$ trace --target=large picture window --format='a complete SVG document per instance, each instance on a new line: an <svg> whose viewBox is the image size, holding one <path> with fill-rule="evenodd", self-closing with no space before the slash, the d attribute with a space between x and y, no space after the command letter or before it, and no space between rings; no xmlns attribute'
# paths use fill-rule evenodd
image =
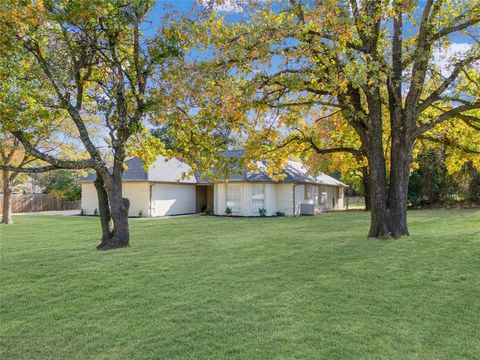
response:
<svg viewBox="0 0 480 360"><path fill-rule="evenodd" d="M227 184L226 187L226 199L227 207L228 207L233 211L231 212L237 213L241 212L241 185L239 184Z"/></svg>
<svg viewBox="0 0 480 360"><path fill-rule="evenodd" d="M259 209L263 209L265 206L265 185L263 184L253 184L252 187L252 213L257 214Z"/></svg>

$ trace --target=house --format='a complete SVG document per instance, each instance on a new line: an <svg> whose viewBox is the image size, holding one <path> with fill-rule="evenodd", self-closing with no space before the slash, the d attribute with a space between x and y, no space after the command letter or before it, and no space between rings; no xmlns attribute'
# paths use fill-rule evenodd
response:
<svg viewBox="0 0 480 360"><path fill-rule="evenodd" d="M177 159L167 160L160 155L147 172L143 168L143 163L138 157L126 161L127 168L123 174L123 195L130 200L130 216L144 216L153 217L197 213L209 208L217 215L224 215L228 206L234 216L259 216L259 209L265 209L268 217L280 212L288 216L301 214L302 204L308 204L317 211L344 210L344 190L349 186L327 175L311 176L302 164L290 160L283 173L286 177L281 181L273 181L267 175L264 167L259 162L259 170L254 172L243 169L227 179L214 181L204 179L198 174L188 177L181 176L191 168L186 164ZM98 207L97 196L94 184L95 174L81 180L82 192L82 208L85 214L93 214ZM244 150L233 150L225 152L225 156L241 158Z"/></svg>

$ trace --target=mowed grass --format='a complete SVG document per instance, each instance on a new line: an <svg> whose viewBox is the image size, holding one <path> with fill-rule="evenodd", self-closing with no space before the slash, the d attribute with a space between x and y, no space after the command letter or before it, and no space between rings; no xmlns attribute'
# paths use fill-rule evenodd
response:
<svg viewBox="0 0 480 360"><path fill-rule="evenodd" d="M14 225L0 227L1 248L0 299L0 359L462 359L480 359L480 210L410 211L410 238L383 241L366 238L369 214L362 212L330 213L313 217L248 219L192 216L163 219L131 219L131 248L106 252L94 250L99 238L98 218L87 217L16 216Z"/></svg>

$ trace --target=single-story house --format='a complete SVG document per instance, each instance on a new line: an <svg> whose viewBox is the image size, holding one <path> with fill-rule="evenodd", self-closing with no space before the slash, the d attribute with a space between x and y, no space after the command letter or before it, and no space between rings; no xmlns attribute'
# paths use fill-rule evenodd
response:
<svg viewBox="0 0 480 360"><path fill-rule="evenodd" d="M126 161L127 168L123 174L123 195L131 201L129 216L140 216L153 217L184 214L199 213L207 208L217 215L225 215L227 207L231 209L233 216L259 216L259 209L266 209L266 216L272 216L280 212L288 216L299 215L303 204L312 204L316 212L323 211L344 210L344 190L349 186L326 174L311 176L303 165L297 162L289 161L283 173L285 177L280 181L272 181L260 165L258 172L244 169L227 179L212 181L203 178L198 174L185 178L181 176L191 169L187 164L177 159L167 160L160 155L149 169L148 173L144 170L142 161L138 158L133 158ZM82 209L85 214L93 214L98 207L96 191L93 183L95 174L81 180L82 194ZM225 156L241 158L243 150L226 151Z"/></svg>

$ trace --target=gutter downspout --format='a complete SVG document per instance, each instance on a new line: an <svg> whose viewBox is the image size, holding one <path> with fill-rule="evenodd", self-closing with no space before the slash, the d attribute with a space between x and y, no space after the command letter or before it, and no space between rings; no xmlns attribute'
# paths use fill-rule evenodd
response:
<svg viewBox="0 0 480 360"><path fill-rule="evenodd" d="M295 183L293 186L293 209L292 207L293 212L293 216L296 217L296 203L295 190L297 186L302 185L299 183Z"/></svg>
<svg viewBox="0 0 480 360"><path fill-rule="evenodd" d="M149 217L153 217L152 200L152 193L153 193L152 189L155 184L150 184L149 191Z"/></svg>

